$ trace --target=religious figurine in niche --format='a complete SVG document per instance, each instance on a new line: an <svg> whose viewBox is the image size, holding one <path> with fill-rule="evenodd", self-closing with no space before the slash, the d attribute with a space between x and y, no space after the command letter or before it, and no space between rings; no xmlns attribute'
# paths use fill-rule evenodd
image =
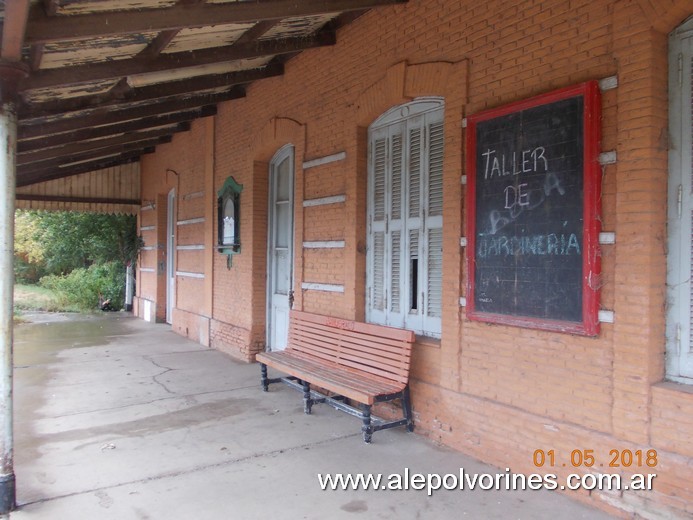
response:
<svg viewBox="0 0 693 520"><path fill-rule="evenodd" d="M228 256L227 262L230 268L231 262L231 255L240 253L240 196L243 186L237 183L233 177L228 177L218 195L218 244L217 249L222 253Z"/></svg>
<svg viewBox="0 0 693 520"><path fill-rule="evenodd" d="M235 245L235 206L233 198L229 198L224 202L223 215L223 234L222 241L223 245Z"/></svg>

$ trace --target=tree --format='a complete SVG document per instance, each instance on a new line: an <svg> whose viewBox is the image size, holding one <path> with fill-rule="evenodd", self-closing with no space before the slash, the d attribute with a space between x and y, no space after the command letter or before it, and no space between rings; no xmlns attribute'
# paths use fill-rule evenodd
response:
<svg viewBox="0 0 693 520"><path fill-rule="evenodd" d="M130 215L112 215L68 212L24 211L18 210L15 216L15 253L26 261L40 266L48 274L66 274L77 268L119 260L123 265L135 261L140 248L141 241L136 232L136 218Z"/></svg>
<svg viewBox="0 0 693 520"><path fill-rule="evenodd" d="M128 215L111 215L69 212L25 211L18 210L15 215L15 276L17 280L32 283L38 282L58 292L63 301L83 309L97 308L100 298L109 298L118 309L122 304L125 281L125 269L128 264L134 264L143 242L137 234L135 217Z"/></svg>

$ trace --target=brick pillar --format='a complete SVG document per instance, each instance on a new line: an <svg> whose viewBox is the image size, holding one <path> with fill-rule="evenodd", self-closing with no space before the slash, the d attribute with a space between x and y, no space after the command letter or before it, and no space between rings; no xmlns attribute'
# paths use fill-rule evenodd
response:
<svg viewBox="0 0 693 520"><path fill-rule="evenodd" d="M664 358L664 314L666 274L665 243L666 239L667 161L667 37L650 29L650 24L636 3L625 1L616 5L614 12L614 54L618 63L617 144L618 162L616 166L616 231L618 244L615 250L615 299L612 423L615 436L635 442L647 443L649 439L649 414L651 384L662 379Z"/></svg>

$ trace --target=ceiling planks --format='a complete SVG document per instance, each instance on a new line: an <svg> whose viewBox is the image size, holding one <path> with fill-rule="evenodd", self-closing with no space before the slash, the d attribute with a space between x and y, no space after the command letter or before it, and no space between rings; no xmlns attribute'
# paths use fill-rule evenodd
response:
<svg viewBox="0 0 693 520"><path fill-rule="evenodd" d="M238 2L215 4L176 5L166 9L140 10L135 15L130 11L117 11L104 16L100 14L88 14L60 17L47 16L44 10L37 6L32 6L26 36L26 42L31 44L35 43L75 39L84 39L110 35L157 31L247 22L255 22L259 20L277 20L285 18L316 15L333 12L358 11L386 5L401 3L405 0L303 0L299 2L292 0L272 0L261 2Z"/></svg>
<svg viewBox="0 0 693 520"><path fill-rule="evenodd" d="M155 100L175 96L192 95L202 91L245 84L255 81L283 74L283 65L279 63L273 63L261 69L210 75L134 88L124 82L124 86L116 91L114 86L106 99L103 95L84 96L79 98L60 100L23 107L20 111L20 117L26 120L79 111L97 107L102 108L115 109L128 104Z"/></svg>
<svg viewBox="0 0 693 520"><path fill-rule="evenodd" d="M17 177L17 187L22 187L41 182L63 178L121 165L140 161L140 156L154 152L156 148L152 147L134 152L123 153L119 155L95 160L77 164L67 167L61 168L50 168L43 171L32 173L24 173L18 172Z"/></svg>
<svg viewBox="0 0 693 520"><path fill-rule="evenodd" d="M204 65L292 53L323 46L332 45L336 42L333 31L325 31L310 37L299 37L280 40L269 40L205 49L183 53L161 54L154 60L139 58L101 62L92 64L36 71L24 83L24 90L56 87L66 85L120 78L126 76L197 67Z"/></svg>
<svg viewBox="0 0 693 520"><path fill-rule="evenodd" d="M135 131L178 123L188 123L196 118L211 116L216 114L216 106L208 106L198 110L173 113L160 116L153 116L120 123L101 126L94 128L82 127L41 138L20 140L17 147L18 153L31 151L89 139L117 135L122 133Z"/></svg>
<svg viewBox="0 0 693 520"><path fill-rule="evenodd" d="M20 121L18 132L19 139L39 138L52 134L97 126L110 124L152 116L176 112L182 110L201 107L239 98L244 96L234 91L229 91L221 94L196 96L183 99L166 100L141 106L136 106L114 111L100 111L80 116L61 119L49 122L38 122L38 124L26 125Z"/></svg>
<svg viewBox="0 0 693 520"><path fill-rule="evenodd" d="M127 145L135 142L168 136L181 131L184 127L169 127L171 126L151 130L132 132L109 137L79 141L73 141L58 147L50 147L17 154L17 165L21 166L52 159L56 159L64 155L72 155L90 152L103 148L109 148L120 145Z"/></svg>
<svg viewBox="0 0 693 520"><path fill-rule="evenodd" d="M4 60L22 62L30 72L20 86L21 100L18 109L18 185L26 185L135 161L178 132L189 131L191 120L216 115L216 104L243 98L247 84L282 75L287 61L302 52L336 44L338 30L371 9L407 2L403 0L274 0L211 2L204 0L152 1L144 4L139 0L15 0L0 2L0 24L4 20L0 52Z"/></svg>

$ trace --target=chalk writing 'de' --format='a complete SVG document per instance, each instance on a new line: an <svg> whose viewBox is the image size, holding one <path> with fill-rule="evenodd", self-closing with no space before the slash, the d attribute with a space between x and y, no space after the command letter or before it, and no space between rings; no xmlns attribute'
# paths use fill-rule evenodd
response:
<svg viewBox="0 0 693 520"><path fill-rule="evenodd" d="M562 184L558 175L548 170L545 174L541 188L532 190L527 183L522 183L517 186L511 185L507 186L504 191L505 203L503 210L491 210L489 213L489 234L495 234L503 228L517 219L523 212L531 210L541 206L545 201L555 191L561 196L565 195L566 191Z"/></svg>

